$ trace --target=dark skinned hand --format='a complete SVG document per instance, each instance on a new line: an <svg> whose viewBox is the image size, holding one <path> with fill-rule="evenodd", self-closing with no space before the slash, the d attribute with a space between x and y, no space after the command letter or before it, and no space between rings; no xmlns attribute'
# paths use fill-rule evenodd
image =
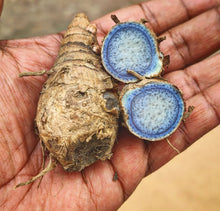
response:
<svg viewBox="0 0 220 211"><path fill-rule="evenodd" d="M110 161L99 161L84 170L87 185L79 172L65 172L60 165L53 171L45 175L38 190L38 181L28 185L13 190L14 186L31 178L41 170L42 154L39 140L33 129L37 103L42 85L46 79L46 76L18 78L19 73L27 71L37 71L51 68L55 60L62 37L62 33L42 37L17 40L0 41L0 135L0 210L24 210L31 207L32 210L100 210L104 211L115 210L120 207L123 203L132 193L143 178L156 170L173 158L177 154L165 141L151 142L143 141L133 136L125 129L120 129L117 143L113 150L114 154ZM185 150L190 145L219 124L220 118L220 53L210 56L220 48L220 13L219 0L202 0L198 1L184 0L154 0L136 5L114 12L121 21L138 21L143 17L150 22L145 24L154 30L157 35L166 35L167 39L160 44L161 51L166 55L170 54L171 62L165 72L164 77L181 89L187 106L191 105L195 106L194 111L170 138L170 142L181 151ZM97 25L99 43L114 24L109 15L94 21ZM114 182L112 178L116 170L118 174L118 180ZM0 0L0 4L2 9L2 0Z"/></svg>

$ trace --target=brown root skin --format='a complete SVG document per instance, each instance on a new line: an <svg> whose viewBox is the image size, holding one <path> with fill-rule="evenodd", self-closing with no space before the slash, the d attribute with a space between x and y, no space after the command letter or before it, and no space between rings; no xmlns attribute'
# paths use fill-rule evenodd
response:
<svg viewBox="0 0 220 211"><path fill-rule="evenodd" d="M193 106L189 106L187 110L184 114L183 117L183 118L184 123L189 116L190 116L193 111L195 107Z"/></svg>
<svg viewBox="0 0 220 211"><path fill-rule="evenodd" d="M118 173L116 172L115 173L114 171L113 180L115 183L118 179Z"/></svg>
<svg viewBox="0 0 220 211"><path fill-rule="evenodd" d="M146 20L147 19L142 18L140 21L140 23L144 24L150 22Z"/></svg>
<svg viewBox="0 0 220 211"><path fill-rule="evenodd" d="M52 70L46 71L48 70L41 70L43 71L31 72L24 72L19 74L19 77L34 76L41 76L45 74L49 75L52 74L53 71Z"/></svg>
<svg viewBox="0 0 220 211"><path fill-rule="evenodd" d="M112 14L111 17L111 18L116 24L120 23L120 21L116 15Z"/></svg>
<svg viewBox="0 0 220 211"><path fill-rule="evenodd" d="M157 41L159 45L162 41L166 40L166 36L161 36L163 37L157 37Z"/></svg>
<svg viewBox="0 0 220 211"><path fill-rule="evenodd" d="M113 14L112 13L111 18L116 24L121 23L121 22L115 14ZM141 20L140 18L140 23L143 24L150 22L145 19L143 17Z"/></svg>
<svg viewBox="0 0 220 211"><path fill-rule="evenodd" d="M80 171L98 160L103 160L108 159L111 155L111 150L115 142L117 131L117 121L118 115L112 107L112 112L102 107L105 101L102 94L113 88L112 80L102 68L100 55L98 55L98 43L96 39L96 29L95 25L90 23L87 17L83 14L78 14L68 28L61 43L58 55L55 63L53 67L53 72L45 83L39 100L36 119L38 129L40 138L44 143L46 147L63 167L67 171Z"/></svg>
<svg viewBox="0 0 220 211"><path fill-rule="evenodd" d="M128 73L134 76L138 79L140 80L144 80L146 78L144 77L138 73L132 70L127 70L127 74Z"/></svg>
<svg viewBox="0 0 220 211"><path fill-rule="evenodd" d="M61 43L57 58L51 70L35 72L21 73L19 77L30 76L37 76L46 74L50 75L44 84L38 103L36 119L36 127L43 145L50 154L50 161L47 167L34 177L26 182L16 185L15 188L29 184L36 180L55 168L58 162L66 171L81 171L86 167L99 160L103 160L110 159L112 152L112 148L115 142L117 136L119 112L117 110L119 104L110 108L106 107L113 104L109 101L107 106L103 95L106 91L110 93L114 86L113 81L105 71L102 66L98 43L96 37L96 26L90 23L86 15L82 13L76 15L74 19L68 28Z"/></svg>
<svg viewBox="0 0 220 211"><path fill-rule="evenodd" d="M167 55L165 57L164 55L163 62L163 66L168 67L168 66L170 63L170 57L171 56Z"/></svg>
<svg viewBox="0 0 220 211"><path fill-rule="evenodd" d="M92 32L90 33L96 34L97 30L96 25L94 24L89 24L86 29L88 30L86 31Z"/></svg>
<svg viewBox="0 0 220 211"><path fill-rule="evenodd" d="M88 183L86 177L85 178L85 173L83 169L81 172L81 173L84 183L87 184Z"/></svg>

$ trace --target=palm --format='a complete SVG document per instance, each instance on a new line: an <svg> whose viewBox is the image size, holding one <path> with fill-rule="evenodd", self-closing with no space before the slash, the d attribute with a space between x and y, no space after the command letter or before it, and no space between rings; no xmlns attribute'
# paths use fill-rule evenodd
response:
<svg viewBox="0 0 220 211"><path fill-rule="evenodd" d="M18 73L26 71L35 71L50 68L54 62L62 35L58 34L41 38L16 41L0 42L1 58L1 90L0 113L1 117L0 128L1 141L0 154L0 206L7 209L24 208L28 206L51 209L70 208L74 210L100 210L116 210L132 192L144 176L154 171L177 154L163 141L154 143L144 142L133 136L124 129L120 129L118 141L114 149L114 155L110 161L98 162L85 169L86 184L79 172L67 173L59 166L53 171L47 174L43 179L39 189L36 182L26 186L13 190L15 184L25 181L40 171L42 160L41 148L33 129L37 102L42 85L46 78L40 77L18 78ZM205 12L204 11L217 5L217 3L206 3L206 0L202 0L199 5L190 6L187 14L192 16L200 15L187 22L187 15L173 14L172 9L165 10L168 1L161 2L155 1L145 3L141 6L135 6L116 12L121 21L130 20L138 20L146 16L151 22L151 26L158 35L164 32L168 39L161 44L161 50L166 54L170 54L171 63L164 76L179 87L183 92L187 105L193 105L197 108L187 120L171 137L172 144L182 151L204 134L219 124L220 106L219 92L220 88L220 79L219 68L220 54L216 55L197 63L201 58L209 56L220 47L219 32L219 17L218 8ZM98 39L101 40L113 24L108 16L96 21L98 29ZM172 16L169 22L161 17L159 12L161 8L165 9L163 14L168 18ZM116 182L111 181L116 170L119 177ZM184 7L177 1L173 0L180 10ZM209 39L209 45L205 44Z"/></svg>

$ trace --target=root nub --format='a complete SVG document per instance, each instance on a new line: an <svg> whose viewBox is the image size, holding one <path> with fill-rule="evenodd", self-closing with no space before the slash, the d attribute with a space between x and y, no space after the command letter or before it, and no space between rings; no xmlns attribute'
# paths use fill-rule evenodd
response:
<svg viewBox="0 0 220 211"><path fill-rule="evenodd" d="M180 154L180 152L177 148L172 145L168 138L166 138L166 140L170 147L174 150L179 154Z"/></svg>
<svg viewBox="0 0 220 211"><path fill-rule="evenodd" d="M21 186L27 185L33 182L37 179L43 176L47 173L52 170L56 167L57 163L53 158L51 154L50 157L50 158L48 166L39 173L39 174L27 181L16 185L14 188L15 189Z"/></svg>
<svg viewBox="0 0 220 211"><path fill-rule="evenodd" d="M117 24L121 22L120 21L116 15L111 15L111 19Z"/></svg>
<svg viewBox="0 0 220 211"><path fill-rule="evenodd" d="M48 71L44 70L40 71L34 72L23 72L19 74L19 77L34 76L41 76L45 74L50 75L52 72L52 70Z"/></svg>

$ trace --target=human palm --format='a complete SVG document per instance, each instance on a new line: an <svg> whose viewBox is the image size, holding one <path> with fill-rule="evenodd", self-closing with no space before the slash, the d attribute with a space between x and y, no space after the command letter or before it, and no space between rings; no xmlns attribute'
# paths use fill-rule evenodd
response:
<svg viewBox="0 0 220 211"><path fill-rule="evenodd" d="M99 161L84 170L86 184L80 172L65 172L60 165L54 170L45 175L38 189L38 181L14 190L14 186L31 178L40 171L43 158L39 141L34 132L34 121L37 104L42 85L46 79L46 76L18 78L19 72L32 71L38 71L44 69L50 69L55 61L62 35L62 33L44 37L21 40L0 41L0 59L1 63L0 70L1 89L0 96L0 181L0 207L7 210L22 210L30 206L32 210L61 210L116 210L134 190L142 178L154 171L170 160L176 153L165 141L151 142L143 141L133 136L124 128L120 128L118 139L113 150L113 155L110 161ZM206 59L220 47L220 28L219 1L202 0L198 1L179 1L175 0L169 1L154 0L114 12L121 21L134 20L138 21L142 18L146 18L150 22L146 24L155 31L157 35L166 35L167 40L161 43L161 50L165 55L170 54L171 62L165 72L164 77L179 87L182 91L186 105L194 105L195 109L192 114L178 129L170 138L171 143L181 151L185 149L203 135L218 125L220 118L220 53ZM98 31L97 37L100 42L113 25L109 15L95 21ZM113 181L114 171L118 173L118 181Z"/></svg>

